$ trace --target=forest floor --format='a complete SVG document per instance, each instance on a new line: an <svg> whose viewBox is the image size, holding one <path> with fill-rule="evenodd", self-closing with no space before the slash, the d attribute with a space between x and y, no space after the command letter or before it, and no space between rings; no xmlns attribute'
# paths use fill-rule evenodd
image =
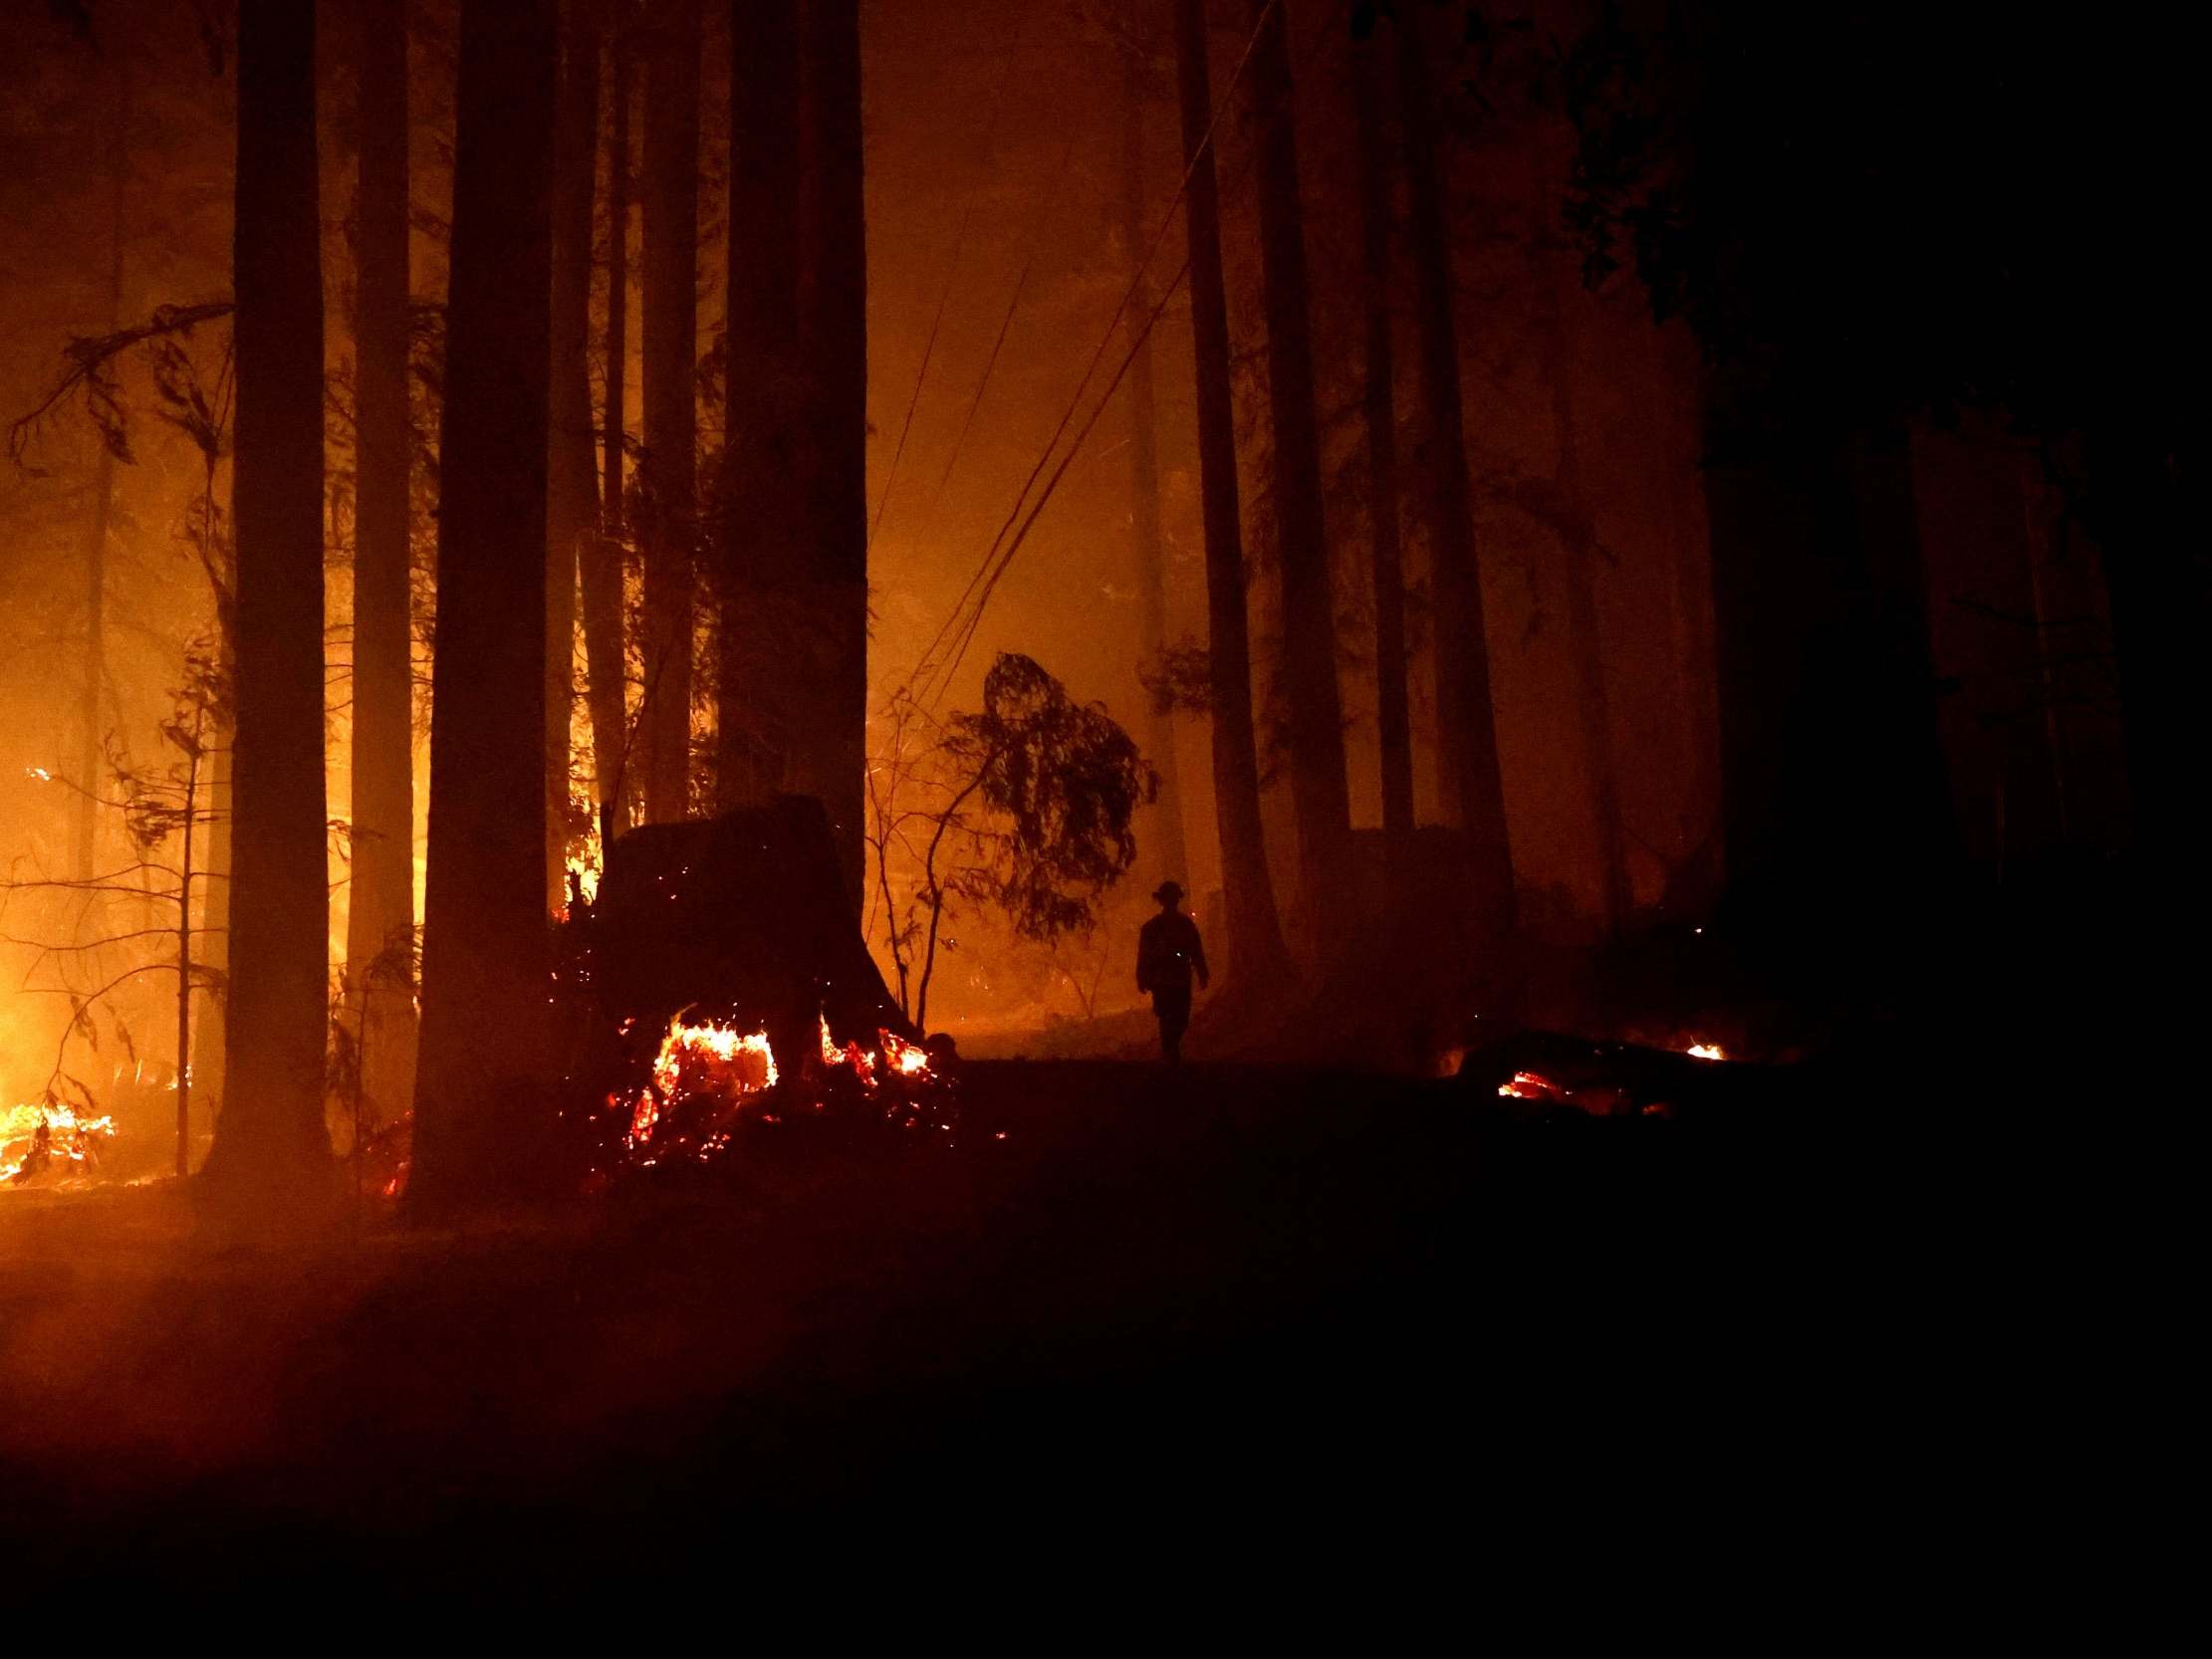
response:
<svg viewBox="0 0 2212 1659"><path fill-rule="evenodd" d="M223 1248L197 1233L176 1184L0 1194L0 1561L32 1583L77 1575L211 1587L254 1580L494 1599L606 1589L794 1552L866 1572L990 1577L1016 1560L1225 1562L1231 1553L1453 1571L1490 1527L1605 1549L1661 1527L1693 1484L1701 1502L1812 1454L1764 1434L1771 1414L1800 1414L1815 1374L1823 1286L1804 1255L1837 1135L1789 1116L1715 1132L1689 1122L1512 1122L1461 1087L1290 1068L998 1062L968 1067L959 1144L749 1156L684 1186L626 1187L596 1203L439 1231L405 1231L386 1218L285 1253Z"/></svg>

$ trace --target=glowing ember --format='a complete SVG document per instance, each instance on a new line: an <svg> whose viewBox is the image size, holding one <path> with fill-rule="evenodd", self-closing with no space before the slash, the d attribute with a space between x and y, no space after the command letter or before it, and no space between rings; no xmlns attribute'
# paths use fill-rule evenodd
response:
<svg viewBox="0 0 2212 1659"><path fill-rule="evenodd" d="M1698 1043L1690 1046L1685 1052L1690 1057L1710 1061L1725 1061L1727 1057L1723 1049L1717 1044Z"/></svg>
<svg viewBox="0 0 2212 1659"><path fill-rule="evenodd" d="M1561 1098L1565 1092L1541 1074L1518 1069L1510 1080L1499 1085L1498 1094L1502 1097L1528 1099Z"/></svg>
<svg viewBox="0 0 2212 1659"><path fill-rule="evenodd" d="M82 1117L68 1104L55 1101L37 1105L17 1105L0 1112L0 1184L29 1180L51 1169L59 1168L79 1174L98 1162L98 1144L113 1137L116 1128L112 1116Z"/></svg>

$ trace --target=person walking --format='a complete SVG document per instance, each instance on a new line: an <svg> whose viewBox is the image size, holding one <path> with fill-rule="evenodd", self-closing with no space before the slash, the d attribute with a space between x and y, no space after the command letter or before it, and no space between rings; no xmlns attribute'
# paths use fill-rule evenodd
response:
<svg viewBox="0 0 2212 1659"><path fill-rule="evenodd" d="M1189 1025L1194 983L1202 990L1210 978L1197 923L1179 908L1184 890L1170 878L1153 893L1161 912L1145 922L1139 932L1136 977L1139 991L1151 997L1160 1032L1161 1056L1168 1065L1179 1064L1181 1040Z"/></svg>

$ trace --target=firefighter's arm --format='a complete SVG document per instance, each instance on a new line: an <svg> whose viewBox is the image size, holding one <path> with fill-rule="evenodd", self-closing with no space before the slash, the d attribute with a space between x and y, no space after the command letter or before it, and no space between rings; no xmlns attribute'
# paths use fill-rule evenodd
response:
<svg viewBox="0 0 2212 1659"><path fill-rule="evenodd" d="M1194 927L1192 931L1192 966L1199 986L1202 990L1208 986L1210 976L1201 938Z"/></svg>

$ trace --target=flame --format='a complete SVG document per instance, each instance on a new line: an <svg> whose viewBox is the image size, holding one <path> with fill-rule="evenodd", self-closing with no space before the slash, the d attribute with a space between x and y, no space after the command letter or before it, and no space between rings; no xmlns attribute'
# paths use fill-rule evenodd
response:
<svg viewBox="0 0 2212 1659"><path fill-rule="evenodd" d="M727 1077L715 1077L739 1093L758 1093L777 1084L779 1072L766 1031L744 1034L721 1022L685 1023L680 1016L672 1020L653 1067L653 1085L666 1097L693 1090L683 1087L685 1067L690 1065L713 1074L727 1071Z"/></svg>
<svg viewBox="0 0 2212 1659"><path fill-rule="evenodd" d="M0 1112L0 1184L39 1173L42 1166L57 1159L79 1166L97 1162L99 1142L112 1138L117 1130L113 1116L82 1117L73 1107L59 1100L36 1105L17 1105Z"/></svg>
<svg viewBox="0 0 2212 1659"><path fill-rule="evenodd" d="M784 1122L793 1099L769 1093L785 1081L767 1031L746 1032L728 1021L687 1021L681 1014L671 1020L643 1083L605 1095L605 1109L619 1114L615 1126L628 1161L642 1169L675 1159L707 1161L728 1149L737 1128L740 1107L756 1113L752 1121L772 1125ZM831 1068L841 1067L860 1084L858 1096L881 1107L888 1121L917 1128L924 1086L939 1082L926 1050L887 1031L878 1031L879 1049L871 1050L852 1041L840 1047L825 1015L818 1018L816 1042L824 1070L797 1086L813 1088L812 1109L825 1111L833 1101ZM929 1107L935 1128L950 1135L956 1110L948 1096L934 1095Z"/></svg>
<svg viewBox="0 0 2212 1659"><path fill-rule="evenodd" d="M1708 1061L1724 1061L1728 1058L1722 1047L1716 1044L1696 1043L1688 1047L1684 1052L1690 1057Z"/></svg>
<svg viewBox="0 0 2212 1659"><path fill-rule="evenodd" d="M566 878L564 891L579 896L585 905L594 904L600 885L604 860L599 830L596 826L565 859ZM570 903L566 899L559 911L561 919L567 919Z"/></svg>
<svg viewBox="0 0 2212 1659"><path fill-rule="evenodd" d="M886 1063L898 1074L909 1077L925 1076L929 1071L928 1055L922 1047L908 1043L884 1029L878 1033Z"/></svg>

